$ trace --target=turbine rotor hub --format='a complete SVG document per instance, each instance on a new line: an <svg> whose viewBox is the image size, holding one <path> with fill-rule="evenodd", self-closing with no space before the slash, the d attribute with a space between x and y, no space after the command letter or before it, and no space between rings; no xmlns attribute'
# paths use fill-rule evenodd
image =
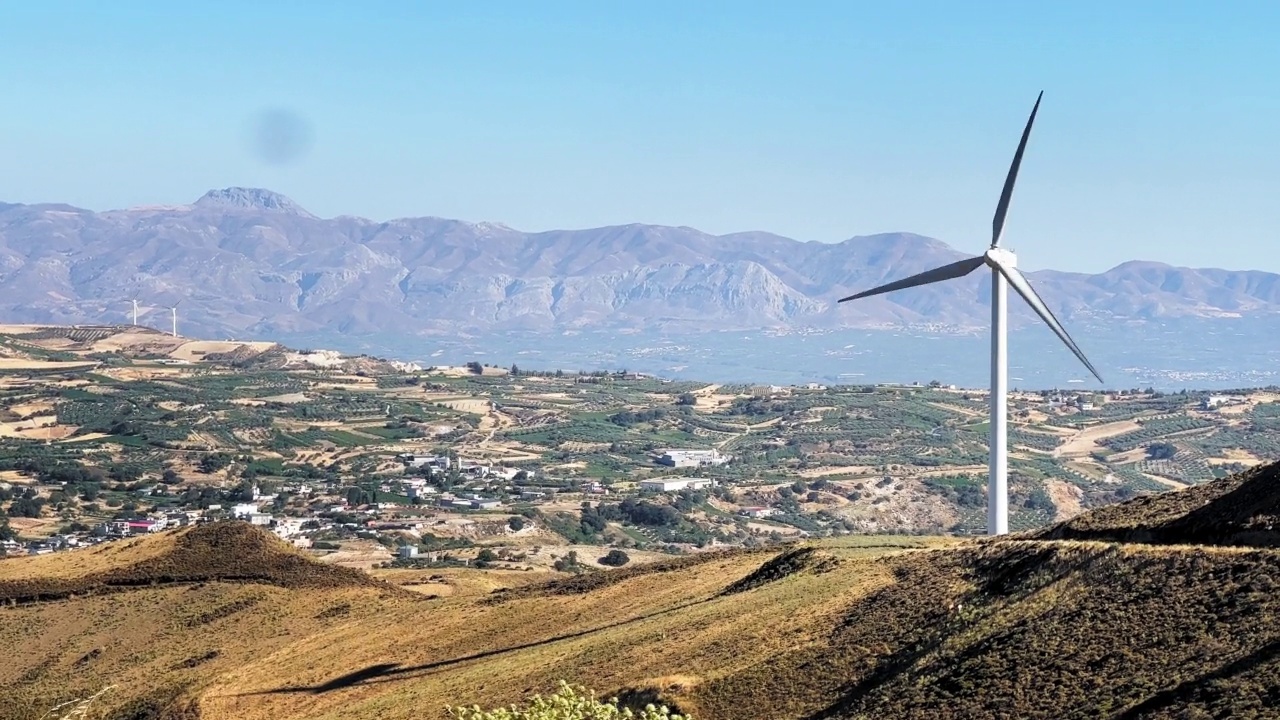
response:
<svg viewBox="0 0 1280 720"><path fill-rule="evenodd" d="M993 267L1000 266L1008 268L1016 268L1017 264L1016 259L1016 255L1013 251L1006 248L996 247L987 250L984 254L988 265Z"/></svg>

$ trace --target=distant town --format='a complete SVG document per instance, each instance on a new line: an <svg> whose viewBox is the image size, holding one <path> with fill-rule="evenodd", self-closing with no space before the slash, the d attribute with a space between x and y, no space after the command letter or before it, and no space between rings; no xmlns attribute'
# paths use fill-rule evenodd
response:
<svg viewBox="0 0 1280 720"><path fill-rule="evenodd" d="M593 546L635 553L691 553L718 547L748 547L797 538L864 533L982 533L986 467L986 393L935 381L900 385L725 385L670 381L629 372L533 372L475 362L462 367L428 367L323 351L296 351L267 343L195 341L130 326L64 328L12 326L0 332L0 508L0 548L7 556L50 553L191 524L236 519L261 527L326 561L362 567L394 563L454 565L480 562L514 568L553 564L571 550L588 557ZM1135 495L1194 485L1261 462L1279 452L1280 396L1272 389L1170 394L1137 388L1095 393L1067 391L1019 392L1011 394L1011 524L1017 529L1036 527Z"/></svg>

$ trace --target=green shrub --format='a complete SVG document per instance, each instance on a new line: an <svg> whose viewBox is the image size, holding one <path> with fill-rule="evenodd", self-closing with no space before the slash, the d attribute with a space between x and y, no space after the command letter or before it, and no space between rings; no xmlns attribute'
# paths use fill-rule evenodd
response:
<svg viewBox="0 0 1280 720"><path fill-rule="evenodd" d="M613 567L620 567L628 563L630 559L626 553L618 549L614 549L609 551L606 555L597 560L601 564Z"/></svg>
<svg viewBox="0 0 1280 720"><path fill-rule="evenodd" d="M628 708L620 708L616 698L606 702L596 701L594 694L581 687L575 687L561 680L559 691L549 697L535 696L528 706L523 708L515 706L486 711L477 706L467 707L447 707L449 717L461 720L612 720L626 718L638 720L692 720L684 716L671 712L666 706L658 707L649 704L639 715Z"/></svg>

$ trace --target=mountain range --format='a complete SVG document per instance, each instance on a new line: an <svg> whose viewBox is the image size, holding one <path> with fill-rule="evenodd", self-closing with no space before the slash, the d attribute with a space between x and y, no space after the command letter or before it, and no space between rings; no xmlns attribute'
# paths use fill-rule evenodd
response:
<svg viewBox="0 0 1280 720"><path fill-rule="evenodd" d="M987 325L986 273L837 307L834 301L847 294L959 259L967 255L937 240L904 232L857 237L838 243L802 242L759 231L714 236L691 228L634 224L590 229L525 233L503 225L423 217L378 222L356 217L318 218L285 196L267 190L235 187L211 191L191 204L96 212L61 204L0 204L0 280L6 289L0 309L7 322L115 323L128 321L131 298L138 297L148 324L168 328L168 307L181 300L181 331L192 334L276 337L297 333L393 333L425 334L606 329L681 332L726 329L930 326L963 330ZM1047 271L1028 273L1049 305L1065 321L1095 318L1146 321L1172 318L1256 316L1280 313L1280 275L1265 272L1183 268L1135 260L1096 275ZM1019 307L1013 320L1030 319Z"/></svg>

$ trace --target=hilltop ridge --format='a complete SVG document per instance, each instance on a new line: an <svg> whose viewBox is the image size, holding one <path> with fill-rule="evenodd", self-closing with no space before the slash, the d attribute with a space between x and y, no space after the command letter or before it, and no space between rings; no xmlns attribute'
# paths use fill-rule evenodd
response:
<svg viewBox="0 0 1280 720"><path fill-rule="evenodd" d="M318 563L271 534L241 521L227 521L197 525L119 544L106 544L68 556L33 557L34 562L0 564L0 603L19 604L57 600L136 587L205 582L235 582L262 583L295 590L352 587L381 587L389 591L396 590L355 569Z"/></svg>
<svg viewBox="0 0 1280 720"><path fill-rule="evenodd" d="M1135 543L1219 545L1280 548L1280 462L1259 466L1238 474L1177 492L1146 496L1091 511L1032 535L1047 540L1098 540Z"/></svg>

